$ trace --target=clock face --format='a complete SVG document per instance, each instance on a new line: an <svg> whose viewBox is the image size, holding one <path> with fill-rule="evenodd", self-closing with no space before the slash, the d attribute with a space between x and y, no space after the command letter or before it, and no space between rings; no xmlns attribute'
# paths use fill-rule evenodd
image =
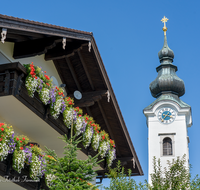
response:
<svg viewBox="0 0 200 190"><path fill-rule="evenodd" d="M161 123L166 124L172 123L175 119L176 115L176 113L173 109L169 108L162 108L158 113L158 118Z"/></svg>

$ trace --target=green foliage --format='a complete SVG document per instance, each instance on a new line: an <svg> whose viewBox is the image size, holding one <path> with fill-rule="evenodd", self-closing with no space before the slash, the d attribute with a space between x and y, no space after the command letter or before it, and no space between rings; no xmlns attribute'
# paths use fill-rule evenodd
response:
<svg viewBox="0 0 200 190"><path fill-rule="evenodd" d="M193 180L190 180L191 176L188 168L186 168L185 163L186 163L185 154L180 160L179 156L175 161L173 158L172 162L168 161L168 168L164 168L164 170L163 171L160 163L160 159L157 160L157 162L155 156L153 160L154 173L151 174L152 186L151 184L150 189L155 190L162 190L175 189L180 190L178 189L185 190L189 189L191 190L195 190L200 189L200 178L198 178L198 174Z"/></svg>
<svg viewBox="0 0 200 190"><path fill-rule="evenodd" d="M50 189L63 189L76 190L81 189L79 190L86 189L84 190L90 189L94 189L96 190L96 186L91 185L89 182L93 180L91 179L96 176L95 170L94 169L100 161L97 161L98 155L94 156L96 157L87 156L90 157L86 160L81 160L77 159L77 151L81 149L77 147L80 142L80 138L76 139L76 137L72 137L71 139L68 139L66 135L62 138L66 144L64 152L65 156L62 158L58 158L54 151L51 150L47 148L46 147L47 151L46 152L49 156L48 164L47 164L45 176L46 176L46 182Z"/></svg>
<svg viewBox="0 0 200 190"><path fill-rule="evenodd" d="M109 179L110 179L110 186L108 187L103 187L107 190L147 190L148 188L147 181L145 181L145 184L142 184L141 181L138 185L135 180L131 178L131 171L132 170L128 169L128 176L126 173L124 167L121 166L121 162L119 161L118 160L116 168L113 169L109 168L109 173L107 174Z"/></svg>
<svg viewBox="0 0 200 190"><path fill-rule="evenodd" d="M172 162L168 161L168 167L163 169L162 168L161 164L160 159L156 160L154 156L153 163L154 173L151 174L151 181L152 179L151 185L147 183L146 179L144 183L139 182L139 184L137 184L135 180L131 178L131 170L128 170L128 175L125 171L124 167L122 167L120 161L117 162L117 166L113 169L109 168L108 178L110 179L110 186L108 187L104 187L104 189L109 190L164 190L200 190L200 179L198 175L196 175L194 179L191 179L191 175L189 171L190 170L185 167L186 160L184 155L180 160L179 156L175 161L173 158Z"/></svg>
<svg viewBox="0 0 200 190"><path fill-rule="evenodd" d="M200 179L198 175L196 175L194 179L191 180L190 185L190 190L200 190Z"/></svg>

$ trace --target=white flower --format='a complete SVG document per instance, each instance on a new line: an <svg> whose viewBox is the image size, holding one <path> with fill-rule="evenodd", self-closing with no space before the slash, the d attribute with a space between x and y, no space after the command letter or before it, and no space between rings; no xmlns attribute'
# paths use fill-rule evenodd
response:
<svg viewBox="0 0 200 190"><path fill-rule="evenodd" d="M30 176L31 178L37 180L38 178L38 177L42 176L41 169L41 162L37 156L33 154L32 161L30 165L30 171L31 169Z"/></svg>
<svg viewBox="0 0 200 190"><path fill-rule="evenodd" d="M5 160L8 154L9 148L9 146L5 143L0 143L0 157L1 161Z"/></svg>
<svg viewBox="0 0 200 190"><path fill-rule="evenodd" d="M48 187L50 187L54 186L53 182L51 181L57 178L55 175L51 174L47 174L46 177L46 182Z"/></svg>
<svg viewBox="0 0 200 190"><path fill-rule="evenodd" d="M57 119L58 118L60 113L61 113L62 99L62 97L58 97L60 98L56 98L56 100L53 104L52 106L51 104L51 115L55 118L53 119Z"/></svg>
<svg viewBox="0 0 200 190"><path fill-rule="evenodd" d="M96 151L97 150L99 146L99 143L101 136L97 133L93 135L92 144L93 149Z"/></svg>
<svg viewBox="0 0 200 190"><path fill-rule="evenodd" d="M49 89L45 88L41 88L43 89L39 92L39 96L42 102L43 102L46 106L49 100L50 100Z"/></svg>
<svg viewBox="0 0 200 190"><path fill-rule="evenodd" d="M69 128L71 128L72 119L73 115L72 117L73 111L73 109L71 108L69 109L64 111L63 114L64 121L65 125Z"/></svg>
<svg viewBox="0 0 200 190"><path fill-rule="evenodd" d="M26 157L26 152L25 154L24 150L18 150L20 151L15 150L14 152L13 161L13 169L14 169L19 173L21 173L21 169L24 168L24 164Z"/></svg>
<svg viewBox="0 0 200 190"><path fill-rule="evenodd" d="M113 162L113 161L116 157L116 150L114 149L113 149L109 150L109 151L107 159L107 162L108 166L111 166Z"/></svg>
<svg viewBox="0 0 200 190"><path fill-rule="evenodd" d="M33 97L37 87L38 83L37 79L36 79L32 77L28 77L26 80L25 85L28 91L29 96Z"/></svg>
<svg viewBox="0 0 200 190"><path fill-rule="evenodd" d="M105 141L101 142L99 147L99 151L101 158L105 157L106 154L109 147L109 142Z"/></svg>
<svg viewBox="0 0 200 190"><path fill-rule="evenodd" d="M82 130L84 119L83 117L77 117L76 122L75 120L75 125L76 135L78 135L82 133L81 128Z"/></svg>
<svg viewBox="0 0 200 190"><path fill-rule="evenodd" d="M83 134L83 143L85 148L86 148L90 145L93 134L93 128L88 126Z"/></svg>

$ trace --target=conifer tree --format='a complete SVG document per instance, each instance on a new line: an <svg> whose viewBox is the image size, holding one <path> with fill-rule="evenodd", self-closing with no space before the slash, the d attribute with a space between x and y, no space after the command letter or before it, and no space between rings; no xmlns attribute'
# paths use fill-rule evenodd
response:
<svg viewBox="0 0 200 190"><path fill-rule="evenodd" d="M94 157L88 156L88 160L81 160L77 159L77 151L81 149L77 147L80 142L81 142L80 137L77 140L75 136L69 139L68 140L67 135L66 135L62 138L66 145L64 148L64 152L65 156L59 159L55 152L47 148L46 147L46 152L49 156L48 159L48 163L46 169L47 170L45 174L46 178L46 183L49 188L57 190L57 189L62 190L60 189L78 190L97 189L97 186L93 186L90 182L96 175L96 173L94 169L100 161L97 161L98 155Z"/></svg>

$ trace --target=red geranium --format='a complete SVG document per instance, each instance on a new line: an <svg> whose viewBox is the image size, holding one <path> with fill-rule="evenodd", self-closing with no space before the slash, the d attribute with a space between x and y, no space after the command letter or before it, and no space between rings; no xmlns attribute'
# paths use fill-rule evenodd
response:
<svg viewBox="0 0 200 190"><path fill-rule="evenodd" d="M1 128L2 133L4 130L4 128Z"/></svg>
<svg viewBox="0 0 200 190"><path fill-rule="evenodd" d="M23 147L20 147L21 150L23 150Z"/></svg>
<svg viewBox="0 0 200 190"><path fill-rule="evenodd" d="M47 80L50 80L49 76L45 75L44 75Z"/></svg>

